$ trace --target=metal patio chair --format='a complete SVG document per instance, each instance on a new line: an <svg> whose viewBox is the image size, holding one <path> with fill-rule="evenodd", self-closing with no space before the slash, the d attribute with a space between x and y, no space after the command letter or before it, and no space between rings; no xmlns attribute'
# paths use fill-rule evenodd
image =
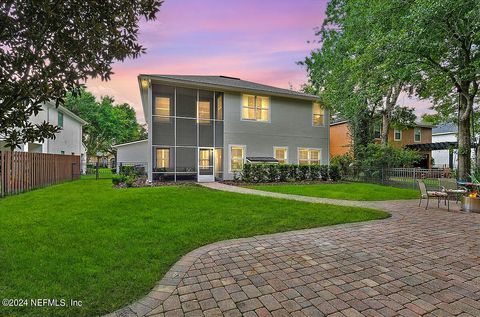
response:
<svg viewBox="0 0 480 317"><path fill-rule="evenodd" d="M429 203L430 198L433 197L437 198L437 202L438 202L437 206L439 209L440 201L443 197L444 200L446 205L448 202L448 209L449 211L449 206L448 195L446 192L440 191L428 191L425 184L423 180L417 179L418 185L421 195L419 203L420 207L423 199L427 199L425 210L427 210Z"/></svg>

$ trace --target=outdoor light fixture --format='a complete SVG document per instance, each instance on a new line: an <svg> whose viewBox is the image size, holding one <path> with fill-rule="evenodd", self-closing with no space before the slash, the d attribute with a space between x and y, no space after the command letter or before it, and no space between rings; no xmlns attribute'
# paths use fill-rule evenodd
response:
<svg viewBox="0 0 480 317"><path fill-rule="evenodd" d="M141 85L143 89L147 89L149 86L149 80L145 79L142 79L141 81Z"/></svg>

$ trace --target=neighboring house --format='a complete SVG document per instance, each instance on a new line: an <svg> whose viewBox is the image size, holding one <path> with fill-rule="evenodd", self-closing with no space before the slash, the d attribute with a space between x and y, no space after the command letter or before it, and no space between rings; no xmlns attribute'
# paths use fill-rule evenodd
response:
<svg viewBox="0 0 480 317"><path fill-rule="evenodd" d="M147 162L148 180L167 179L175 180L190 179L201 181L212 181L216 179L232 180L235 174L241 171L245 162L267 162L311 164L329 164L329 132L328 113L319 105L317 96L260 84L224 76L150 75L138 76L145 119L148 125L148 140L135 142L116 146L118 163L141 164Z"/></svg>
<svg viewBox="0 0 480 317"><path fill-rule="evenodd" d="M59 154L77 155L81 156L81 170L85 172L86 158L86 152L82 142L82 128L87 122L76 115L67 109L61 106L57 107L52 103L46 103L42 106L42 110L35 116L30 118L29 121L35 124L43 123L45 121L53 125L59 126L61 129L56 135L55 139L46 139L42 142L33 142L21 145L14 150L16 151L42 153ZM0 139L0 147L3 152L11 150L5 146L5 142Z"/></svg>
<svg viewBox="0 0 480 317"><path fill-rule="evenodd" d="M99 167L105 167L111 168L116 166L115 159L115 155L111 153L105 152L97 152L95 156L89 156L88 159L88 163L91 164L96 165L97 161L99 163Z"/></svg>
<svg viewBox="0 0 480 317"><path fill-rule="evenodd" d="M447 123L438 126L432 130L432 141L434 144L432 150L432 157L434 161L434 167L441 168L445 168L456 169L458 165L458 138L457 140L458 129L457 125L453 123ZM475 153L474 144L472 144L471 157L473 160L475 157ZM476 138L478 139L478 134Z"/></svg>
<svg viewBox="0 0 480 317"><path fill-rule="evenodd" d="M411 145L432 143L432 126L424 123L416 123L413 128L403 129L389 129L388 134L388 144L398 148L405 147L411 147ZM348 121L341 121L330 124L330 153L331 157L348 153L351 150L352 140L349 133L348 125ZM422 155L422 160L419 162L418 167L431 168L431 150L418 149ZM376 143L380 143L381 131L381 125L374 126L374 137Z"/></svg>

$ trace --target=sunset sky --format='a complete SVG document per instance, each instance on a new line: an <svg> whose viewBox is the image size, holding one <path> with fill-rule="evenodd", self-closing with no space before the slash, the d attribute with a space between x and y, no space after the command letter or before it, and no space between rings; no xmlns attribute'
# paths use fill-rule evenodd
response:
<svg viewBox="0 0 480 317"><path fill-rule="evenodd" d="M140 121L144 122L136 75L141 73L164 74L226 75L279 87L299 89L301 85L306 82L306 72L304 68L296 64L319 45L315 41L314 29L322 24L328 0L165 0L155 21L140 24L140 43L147 48L147 53L137 59L115 64L113 68L115 73L109 82L94 80L87 82L88 89L98 97L105 95L113 96L118 103L127 102L135 108ZM407 98L401 97L399 102L408 105L413 105Z"/></svg>

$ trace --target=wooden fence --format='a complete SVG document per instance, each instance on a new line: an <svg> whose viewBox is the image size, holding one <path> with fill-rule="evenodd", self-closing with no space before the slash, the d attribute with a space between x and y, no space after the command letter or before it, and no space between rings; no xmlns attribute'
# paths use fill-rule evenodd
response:
<svg viewBox="0 0 480 317"><path fill-rule="evenodd" d="M0 152L0 197L23 192L36 188L47 186L65 181L68 181L80 178L80 157L73 155L45 154L41 153L9 152Z"/></svg>

